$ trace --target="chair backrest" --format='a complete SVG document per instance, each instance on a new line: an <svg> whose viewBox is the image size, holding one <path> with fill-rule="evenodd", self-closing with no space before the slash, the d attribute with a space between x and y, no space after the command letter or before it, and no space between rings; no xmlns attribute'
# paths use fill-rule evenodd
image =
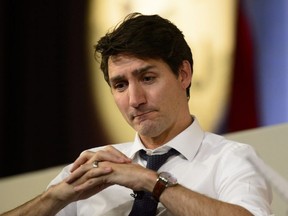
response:
<svg viewBox="0 0 288 216"><path fill-rule="evenodd" d="M7 211L16 207L26 202L31 199L40 194L44 191L51 180L63 169L64 165L61 166L53 167L46 169L41 170L27 173L4 178L0 178L0 213Z"/></svg>
<svg viewBox="0 0 288 216"><path fill-rule="evenodd" d="M265 163L288 182L288 145L288 124L283 124L270 126L254 129L237 132L224 135L226 138L248 144L252 145ZM284 198L275 187L271 187L273 188L273 200L272 207L275 215L283 216L288 214L288 200L285 200Z"/></svg>

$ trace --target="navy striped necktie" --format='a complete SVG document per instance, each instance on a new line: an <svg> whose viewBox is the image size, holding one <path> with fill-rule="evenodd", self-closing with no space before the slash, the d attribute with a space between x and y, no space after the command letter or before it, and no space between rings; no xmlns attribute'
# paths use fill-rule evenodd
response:
<svg viewBox="0 0 288 216"><path fill-rule="evenodd" d="M134 203L131 211L129 215L130 216L152 216L156 215L156 214L158 203L153 197L152 193L144 191L139 191L141 192L135 192L137 195L134 201ZM167 153L160 155L147 155L145 151L144 150L140 150L139 154L141 158L145 159L147 162L146 168L153 169L151 170L157 171L167 160L170 156L174 155L179 154L175 149L170 149Z"/></svg>

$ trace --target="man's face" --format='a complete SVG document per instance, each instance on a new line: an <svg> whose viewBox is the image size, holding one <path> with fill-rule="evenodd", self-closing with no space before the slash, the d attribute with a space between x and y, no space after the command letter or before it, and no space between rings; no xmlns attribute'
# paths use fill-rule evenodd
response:
<svg viewBox="0 0 288 216"><path fill-rule="evenodd" d="M188 106L186 96L186 84L183 84L183 80L181 76L177 77L172 72L168 65L164 61L152 59L143 60L131 56L123 55L117 55L109 58L108 64L109 78L111 88L114 99L121 113L128 123L138 132L140 136L155 138L162 136L166 137L172 132L178 130L184 115L187 115L187 108Z"/></svg>

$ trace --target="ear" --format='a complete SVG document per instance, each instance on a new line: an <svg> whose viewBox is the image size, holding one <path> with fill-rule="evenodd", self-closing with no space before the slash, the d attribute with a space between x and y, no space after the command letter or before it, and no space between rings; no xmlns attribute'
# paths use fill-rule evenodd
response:
<svg viewBox="0 0 288 216"><path fill-rule="evenodd" d="M185 89L191 84L192 78L192 69L190 64L188 60L184 60L182 63L182 64L179 69L179 78L178 78L181 83L181 84L183 88L184 89Z"/></svg>

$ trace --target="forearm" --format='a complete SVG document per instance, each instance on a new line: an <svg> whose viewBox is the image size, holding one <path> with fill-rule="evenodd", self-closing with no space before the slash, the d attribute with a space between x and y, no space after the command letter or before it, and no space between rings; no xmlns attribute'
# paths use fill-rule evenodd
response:
<svg viewBox="0 0 288 216"><path fill-rule="evenodd" d="M207 216L213 215L228 216L250 216L252 215L249 211L244 208L240 206L231 204L214 199L193 191L182 186L178 184L178 185L166 188L163 192L160 197L160 201L173 215L186 216L196 215ZM138 182L141 186L139 187L143 190L146 190L152 192L157 180L157 173L150 170L146 170L146 172L142 172L142 178L140 178Z"/></svg>
<svg viewBox="0 0 288 216"><path fill-rule="evenodd" d="M217 216L218 215L224 216L227 215L231 216L235 215L240 216L251 216L252 214L248 211L242 207L235 205L223 202L210 198L206 196L190 190L180 185L176 185L178 186L168 188L163 192L160 198L160 202L175 215L187 216L194 215L208 216L213 215Z"/></svg>

